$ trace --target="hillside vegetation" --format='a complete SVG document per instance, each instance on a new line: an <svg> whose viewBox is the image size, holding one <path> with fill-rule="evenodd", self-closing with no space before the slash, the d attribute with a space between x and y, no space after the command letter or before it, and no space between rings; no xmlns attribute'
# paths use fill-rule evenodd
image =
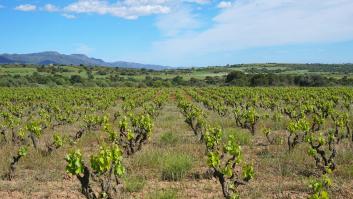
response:
<svg viewBox="0 0 353 199"><path fill-rule="evenodd" d="M77 66L53 65L40 66L38 65L10 65L0 65L0 86L10 87L29 86L64 86L97 87L119 87L123 86L134 87L146 87L150 86L155 87L190 86L227 86L231 85L240 86L336 86L340 85L349 86L353 85L353 65L351 64L280 64L258 64L232 65L213 67L198 68L157 70L147 69L136 69L101 67L88 67L83 65Z"/></svg>

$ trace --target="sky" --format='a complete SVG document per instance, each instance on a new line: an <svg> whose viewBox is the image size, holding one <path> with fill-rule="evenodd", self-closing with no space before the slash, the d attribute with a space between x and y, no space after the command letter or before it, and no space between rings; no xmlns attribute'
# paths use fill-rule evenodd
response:
<svg viewBox="0 0 353 199"><path fill-rule="evenodd" d="M270 62L293 63L353 63L353 0L194 0L41 0L0 0L0 53L29 53L47 51L56 51L66 54L85 54L91 57L100 58L106 61L129 61L143 63L188 67L249 63L266 63Z"/></svg>

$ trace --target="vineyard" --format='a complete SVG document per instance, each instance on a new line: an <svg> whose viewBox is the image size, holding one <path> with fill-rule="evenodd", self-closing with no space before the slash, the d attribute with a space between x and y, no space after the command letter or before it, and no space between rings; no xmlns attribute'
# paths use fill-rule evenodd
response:
<svg viewBox="0 0 353 199"><path fill-rule="evenodd" d="M0 88L0 198L86 198L90 199L105 198L224 198L228 199L247 198L305 198L316 199L339 198L353 198L353 90L349 88L251 88L225 87L190 88L154 88Z"/></svg>

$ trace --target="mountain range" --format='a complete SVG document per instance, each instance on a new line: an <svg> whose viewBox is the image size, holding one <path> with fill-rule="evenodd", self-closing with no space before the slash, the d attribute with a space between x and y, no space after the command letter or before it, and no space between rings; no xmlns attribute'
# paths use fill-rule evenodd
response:
<svg viewBox="0 0 353 199"><path fill-rule="evenodd" d="M164 66L151 64L145 64L130 62L122 61L110 62L106 62L103 60L89 57L83 54L75 54L67 55L52 51L48 51L46 52L35 53L23 54L0 54L0 64L24 64L47 65L53 64L74 65L78 65L82 64L86 66L103 66L112 67L135 68L143 68L148 69L161 70L169 68L168 66Z"/></svg>

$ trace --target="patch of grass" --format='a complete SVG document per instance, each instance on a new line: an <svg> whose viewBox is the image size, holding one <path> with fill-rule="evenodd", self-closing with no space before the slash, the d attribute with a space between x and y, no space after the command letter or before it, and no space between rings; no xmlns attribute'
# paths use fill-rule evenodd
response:
<svg viewBox="0 0 353 199"><path fill-rule="evenodd" d="M284 154L280 157L279 161L279 166L280 166L279 170L282 176L292 176L296 174L304 176L309 176L313 174L315 166L315 160L310 157L304 152L308 150L305 145L298 145L294 150L290 152L284 152Z"/></svg>
<svg viewBox="0 0 353 199"><path fill-rule="evenodd" d="M263 149L265 150L262 150L255 154L257 155L257 156L263 159L269 159L274 158L274 155L267 149Z"/></svg>
<svg viewBox="0 0 353 199"><path fill-rule="evenodd" d="M353 162L353 153L350 149L349 146L345 146L345 147L340 149L340 151L337 155L336 161L338 165L348 164L352 164Z"/></svg>
<svg viewBox="0 0 353 199"><path fill-rule="evenodd" d="M274 144L278 145L282 145L285 141L284 138L277 135L275 135L274 140Z"/></svg>
<svg viewBox="0 0 353 199"><path fill-rule="evenodd" d="M162 145L174 145L179 141L179 137L177 137L175 133L169 132L162 134L160 138L159 143Z"/></svg>
<svg viewBox="0 0 353 199"><path fill-rule="evenodd" d="M169 115L164 118L165 120L165 122L173 122L175 119L175 115Z"/></svg>
<svg viewBox="0 0 353 199"><path fill-rule="evenodd" d="M129 176L124 179L124 191L129 192L138 192L142 190L146 183L145 178L142 176Z"/></svg>
<svg viewBox="0 0 353 199"><path fill-rule="evenodd" d="M340 177L344 179L352 179L353 177L353 165L342 165L340 166L339 166L335 172L335 175Z"/></svg>
<svg viewBox="0 0 353 199"><path fill-rule="evenodd" d="M150 193L148 197L146 198L151 199L176 199L177 197L177 191L174 189L169 189L165 190L162 190Z"/></svg>
<svg viewBox="0 0 353 199"><path fill-rule="evenodd" d="M234 135L234 136L236 140L239 145L250 145L252 137L251 133L250 133L247 131L238 131L235 129L226 129L225 132L226 132L224 136L227 137L229 136L227 135Z"/></svg>
<svg viewBox="0 0 353 199"><path fill-rule="evenodd" d="M162 173L162 180L174 181L178 181L185 177L186 174L191 170L193 165L193 161L191 157L187 155L181 154L169 154L171 155L167 155L162 164L162 169L161 167Z"/></svg>
<svg viewBox="0 0 353 199"><path fill-rule="evenodd" d="M270 114L270 117L262 122L262 125L268 128L270 128L274 131L286 129L288 125L289 121L288 121L289 119L278 113L276 114Z"/></svg>
<svg viewBox="0 0 353 199"><path fill-rule="evenodd" d="M152 149L147 149L142 152L135 155L133 160L133 164L137 167L157 168L160 166L163 160L166 155L167 151L163 149L154 149L150 148Z"/></svg>

